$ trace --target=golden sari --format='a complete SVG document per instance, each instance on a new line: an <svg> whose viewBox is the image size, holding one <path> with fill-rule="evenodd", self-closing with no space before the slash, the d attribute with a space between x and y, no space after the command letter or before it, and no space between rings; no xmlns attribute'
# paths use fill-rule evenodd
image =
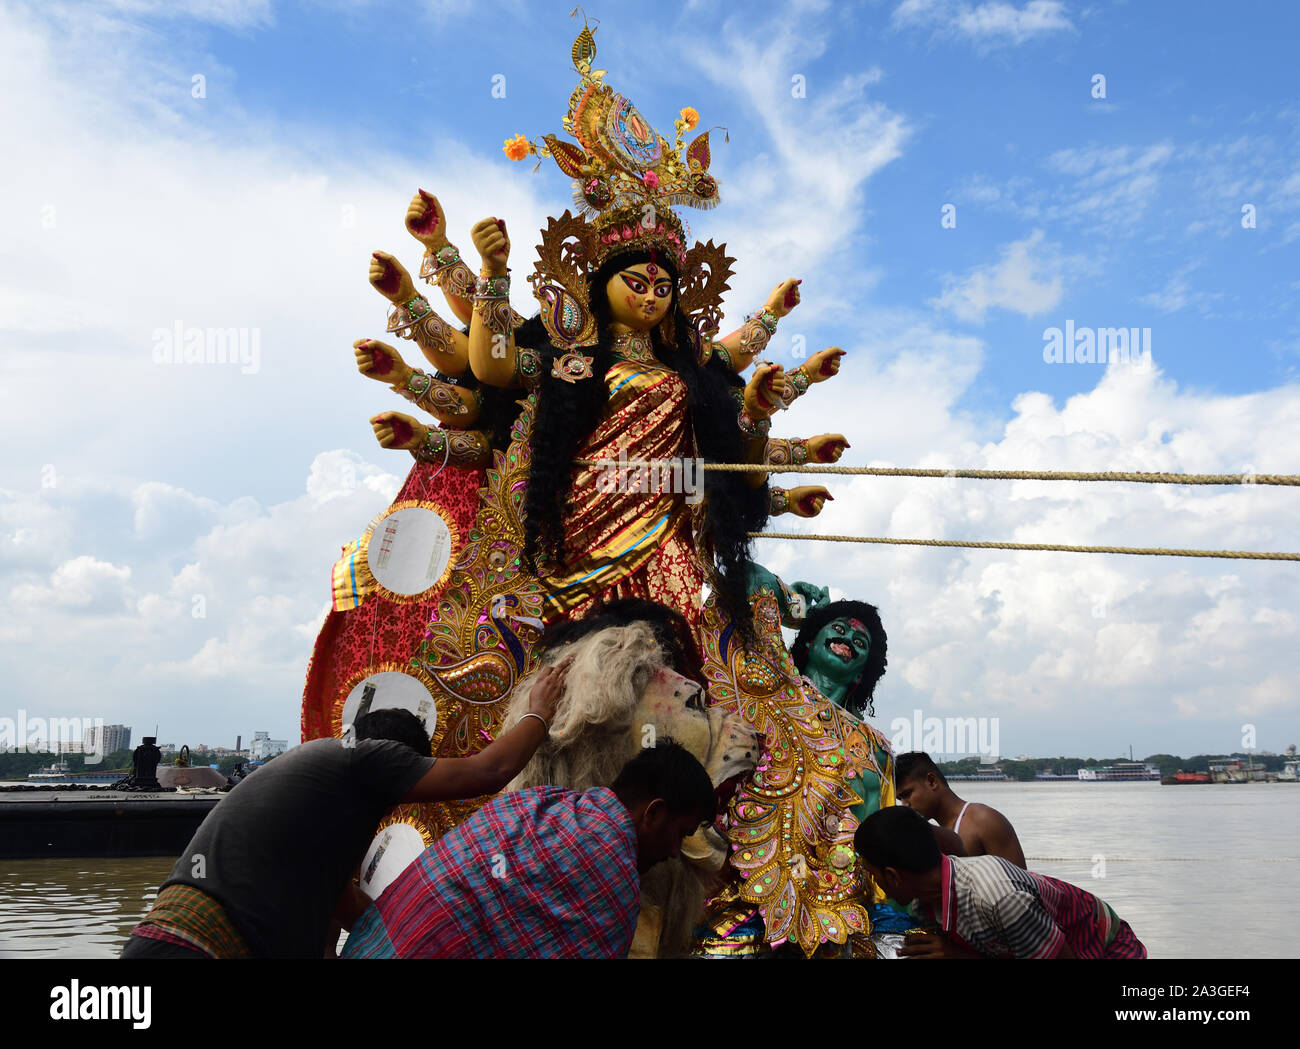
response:
<svg viewBox="0 0 1300 1049"><path fill-rule="evenodd" d="M636 597L659 602L680 611L694 627L699 623L702 593L706 576L696 552L692 508L682 487L692 477L702 485L689 464L669 467L695 458L686 387L678 374L660 363L618 360L609 368L605 379L609 397L603 419L579 447L576 458L597 464L574 466L570 495L572 506L564 519L565 572L542 577L547 590L543 618L580 617L595 605L618 598Z"/></svg>

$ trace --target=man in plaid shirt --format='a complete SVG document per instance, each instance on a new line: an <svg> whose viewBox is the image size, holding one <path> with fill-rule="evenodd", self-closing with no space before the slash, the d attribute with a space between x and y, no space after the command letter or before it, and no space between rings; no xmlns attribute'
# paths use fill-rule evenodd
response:
<svg viewBox="0 0 1300 1049"><path fill-rule="evenodd" d="M439 840L401 874L356 921L341 957L348 958L625 958L635 933L640 900L640 875L661 860L679 855L681 840L716 817L714 788L704 767L682 746L666 739L628 762L611 787L578 792L547 786L502 795Z"/></svg>
<svg viewBox="0 0 1300 1049"><path fill-rule="evenodd" d="M928 822L912 808L898 807L879 810L862 823L855 833L855 847L870 874L891 898L905 903L915 899L928 909L940 927L938 934L912 935L899 954L908 957L1089 958L1146 958L1146 948L1107 903L1072 884L1025 870L994 854L966 858L941 855Z"/></svg>

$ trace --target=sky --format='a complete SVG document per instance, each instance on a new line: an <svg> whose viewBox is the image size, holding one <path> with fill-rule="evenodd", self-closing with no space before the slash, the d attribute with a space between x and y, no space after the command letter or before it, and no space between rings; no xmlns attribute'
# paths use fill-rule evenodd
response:
<svg viewBox="0 0 1300 1049"><path fill-rule="evenodd" d="M570 205L570 184L553 165L511 164L503 140L558 131L575 76L568 50L581 25L568 3L104 0L12 3L0 8L0 346L0 665L7 686L0 717L101 717L179 744L231 745L259 730L296 742L306 661L328 606L331 562L397 492L410 458L377 447L367 418L401 404L355 372L351 342L382 335L386 303L365 283L369 252L383 248L417 269L421 249L402 229L404 209L417 185L439 195L461 248L479 217L503 216L513 233L515 266L531 269L532 232ZM798 3L587 5L606 78L661 129L689 104L710 128L721 206L685 217L695 238L725 241L738 260L725 305L730 330L784 277L802 278L803 304L782 322L767 356L793 367L798 346L845 348L843 369L775 422L779 436L844 433L848 466L1300 474L1300 93L1291 52L1300 12L1274 3L891 0ZM758 540L755 555L774 572L878 605L888 634L888 671L876 691L877 724L895 736L895 719L977 717L996 727L1001 754L1100 756L1276 750L1300 741L1297 563L893 547ZM816 521L774 518L772 528L825 534L1269 551L1300 551L1295 489L831 477L833 500ZM1050 331L1133 329L1149 354L1137 363L1051 360ZM159 340L178 326L247 330L240 364L166 364ZM515 308L536 312L519 280Z"/></svg>

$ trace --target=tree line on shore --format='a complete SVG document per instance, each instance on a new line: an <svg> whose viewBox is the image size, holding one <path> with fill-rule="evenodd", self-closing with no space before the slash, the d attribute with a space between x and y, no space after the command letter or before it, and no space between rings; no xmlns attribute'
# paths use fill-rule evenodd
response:
<svg viewBox="0 0 1300 1049"><path fill-rule="evenodd" d="M1020 781L1032 781L1039 773L1074 776L1080 768L1098 768L1132 760L1127 756L1106 759L1065 757L1053 757L1021 759L998 759L997 764L1008 777ZM1284 755L1249 755L1243 752L1224 755L1196 755L1187 758L1169 754L1155 754L1139 759L1158 768L1162 776L1171 776L1178 772L1208 772L1211 764L1234 760L1251 761L1255 767L1272 772L1280 771L1288 757ZM955 761L936 763L945 775L974 775L987 768L976 755Z"/></svg>
<svg viewBox="0 0 1300 1049"><path fill-rule="evenodd" d="M0 780L25 780L30 773L62 762L66 764L69 773L102 773L119 772L125 776L132 768L132 749L123 749L103 756L97 764L86 764L86 755L78 754L57 755L50 752L0 752ZM233 755L219 756L209 751L190 750L189 759L191 766L216 766L223 775L229 776L239 764L248 762L248 758ZM164 755L161 765L174 764L179 754Z"/></svg>

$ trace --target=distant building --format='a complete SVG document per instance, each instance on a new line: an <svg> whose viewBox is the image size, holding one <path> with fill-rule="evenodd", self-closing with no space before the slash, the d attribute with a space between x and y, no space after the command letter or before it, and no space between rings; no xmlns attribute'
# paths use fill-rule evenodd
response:
<svg viewBox="0 0 1300 1049"><path fill-rule="evenodd" d="M249 758L253 761L262 761L284 752L287 748L287 740L270 740L268 732L255 732L249 748Z"/></svg>
<svg viewBox="0 0 1300 1049"><path fill-rule="evenodd" d="M100 727L92 727L85 734L83 742L84 752L91 753L97 751L102 754L110 754L116 751L131 749L132 728L122 725L107 725Z"/></svg>

